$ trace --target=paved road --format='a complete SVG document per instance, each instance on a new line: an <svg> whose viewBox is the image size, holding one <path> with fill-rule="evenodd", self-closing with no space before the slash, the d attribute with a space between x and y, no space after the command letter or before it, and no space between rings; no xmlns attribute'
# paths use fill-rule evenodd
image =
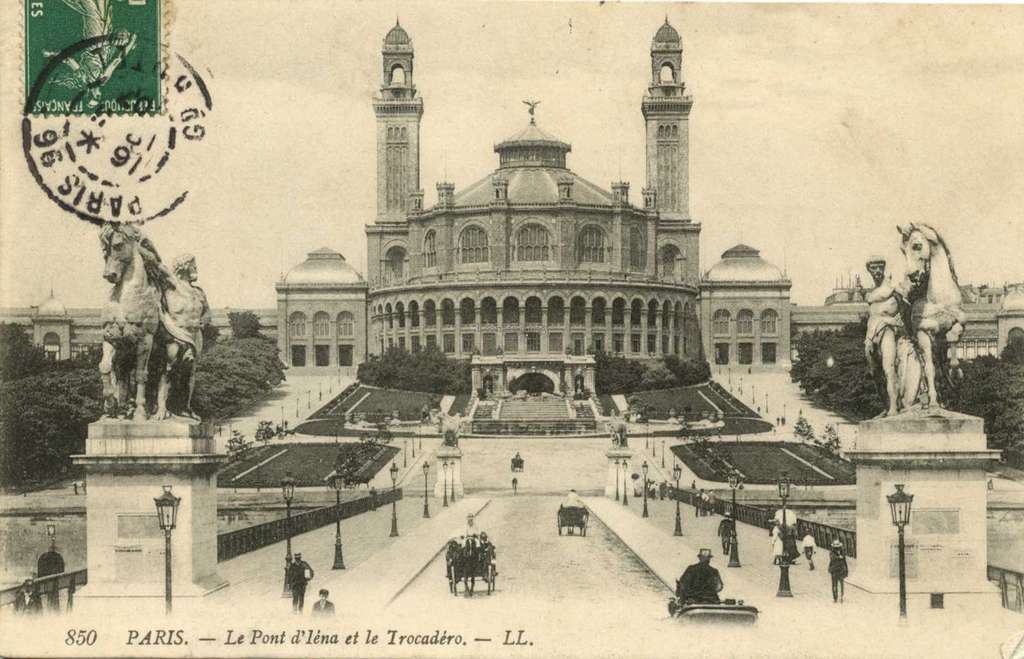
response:
<svg viewBox="0 0 1024 659"><path fill-rule="evenodd" d="M463 462L464 486L468 492L511 494L511 478L517 477L519 492L526 494L564 495L570 489L593 492L603 491L607 461L604 453L610 445L606 438L580 438L548 437L510 438L460 438L460 447L464 451ZM524 472L513 474L510 470L510 460L518 450L525 461Z"/></svg>

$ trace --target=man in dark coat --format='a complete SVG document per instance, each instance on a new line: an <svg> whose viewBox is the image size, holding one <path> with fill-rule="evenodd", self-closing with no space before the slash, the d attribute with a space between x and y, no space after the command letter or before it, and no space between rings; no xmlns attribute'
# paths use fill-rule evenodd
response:
<svg viewBox="0 0 1024 659"><path fill-rule="evenodd" d="M844 581L847 576L849 571L846 556L845 548L842 542L837 538L832 541L830 551L830 559L828 568L831 578L833 599L834 603L843 601L844 589Z"/></svg>
<svg viewBox="0 0 1024 659"><path fill-rule="evenodd" d="M720 603L718 593L723 589L723 583L718 570L710 566L712 555L711 549L701 548L698 554L698 562L687 567L677 583L677 597L680 604L693 603L703 603L716 604Z"/></svg>
<svg viewBox="0 0 1024 659"><path fill-rule="evenodd" d="M721 541L723 553L729 553L731 545L735 532L735 522L732 518L731 513L726 512L723 518L718 526L717 533Z"/></svg>
<svg viewBox="0 0 1024 659"><path fill-rule="evenodd" d="M15 612L25 614L38 614L42 612L42 602L37 588L34 583L34 579L30 578L24 581L23 585L17 594L16 599L14 604Z"/></svg>
<svg viewBox="0 0 1024 659"><path fill-rule="evenodd" d="M306 588L309 581L313 578L314 574L310 565L302 559L302 553L296 553L294 558L288 569L288 581L292 593L293 607L293 611L297 613L302 613L304 606L304 597Z"/></svg>
<svg viewBox="0 0 1024 659"><path fill-rule="evenodd" d="M317 602L315 602L312 608L312 614L315 616L333 616L335 613L335 607L333 603L328 600L329 592L327 589L319 589L319 598Z"/></svg>

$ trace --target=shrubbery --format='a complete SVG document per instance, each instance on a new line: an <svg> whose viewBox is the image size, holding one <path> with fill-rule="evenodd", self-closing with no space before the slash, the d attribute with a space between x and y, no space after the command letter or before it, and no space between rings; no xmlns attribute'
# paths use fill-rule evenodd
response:
<svg viewBox="0 0 1024 659"><path fill-rule="evenodd" d="M94 355L83 359L38 363L30 359L13 359L3 366L5 377L22 373L22 377L7 379L0 385L0 479L5 484L19 485L52 481L65 475L71 470L70 455L83 452L88 424L99 419L102 412L102 387ZM195 410L204 420L212 421L233 415L250 405L283 380L283 365L278 358L276 345L266 338L221 341L205 352L198 366L193 404ZM24 347L24 341L16 337L16 331L4 329L4 358L18 353L9 349L11 345Z"/></svg>
<svg viewBox="0 0 1024 659"><path fill-rule="evenodd" d="M793 365L790 376L816 404L831 411L856 419L872 418L883 410L883 402L867 370L863 347L866 326L862 323L849 325L840 331L817 331L796 336L793 343L800 358ZM940 389L944 406L959 412L984 418L989 444L992 448L1007 449L1024 446L1024 342L1010 342L999 358L986 356L960 362L964 377L953 390Z"/></svg>
<svg viewBox="0 0 1024 659"><path fill-rule="evenodd" d="M435 348L429 348L419 352L412 353L394 346L380 356L372 356L365 362L359 366L357 376L361 383L378 387L443 394L469 393L472 385L470 364L469 360L456 360L447 358L441 351Z"/></svg>
<svg viewBox="0 0 1024 659"><path fill-rule="evenodd" d="M622 394L640 391L657 390L697 384L708 381L710 377L710 365L704 360L683 360L672 354L660 360L653 360L645 362L599 352L595 356L596 366L596 387L599 394Z"/></svg>

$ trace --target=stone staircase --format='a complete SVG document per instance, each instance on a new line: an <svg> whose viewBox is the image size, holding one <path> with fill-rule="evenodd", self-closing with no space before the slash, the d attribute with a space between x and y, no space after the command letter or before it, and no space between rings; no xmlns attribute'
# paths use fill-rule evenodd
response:
<svg viewBox="0 0 1024 659"><path fill-rule="evenodd" d="M578 418L575 407L571 409L566 401L553 398L529 398L524 400L510 399L501 402L497 419L473 418L472 429L473 434L500 435L516 434L527 435L581 434L594 432L596 426L594 418Z"/></svg>

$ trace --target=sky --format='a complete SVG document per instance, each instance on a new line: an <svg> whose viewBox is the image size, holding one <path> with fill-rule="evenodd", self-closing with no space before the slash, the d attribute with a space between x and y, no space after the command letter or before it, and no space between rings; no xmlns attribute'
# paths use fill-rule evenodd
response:
<svg viewBox="0 0 1024 659"><path fill-rule="evenodd" d="M736 242L751 244L793 280L793 301L819 305L839 278L862 272L866 256L877 253L899 260L897 223L931 223L949 243L962 283L1024 281L1024 7L533 2L326 2L319 0L172 0L165 29L170 49L187 57L207 79L214 101L206 140L165 170L191 192L185 204L143 228L166 259L185 251L197 255L201 283L215 307L273 308L275 280L317 247L332 247L365 273L365 225L375 217L375 122L371 102L381 83L380 43L398 17L414 41L416 85L424 101L421 138L421 182L428 206L436 199L435 182L446 178L462 189L498 166L493 145L526 126L525 98L539 99L538 125L573 145L568 167L604 188L619 178L631 182L631 200L639 205L645 174L641 100L650 78L649 43L666 16L683 37L683 76L695 101L690 120L691 214L702 226L701 269L706 269ZM44 196L27 171L20 144L21 42L10 24L3 27L0 110L0 307L38 304L52 289L69 306L98 306L106 290L95 227L68 215Z"/></svg>

